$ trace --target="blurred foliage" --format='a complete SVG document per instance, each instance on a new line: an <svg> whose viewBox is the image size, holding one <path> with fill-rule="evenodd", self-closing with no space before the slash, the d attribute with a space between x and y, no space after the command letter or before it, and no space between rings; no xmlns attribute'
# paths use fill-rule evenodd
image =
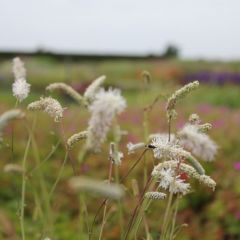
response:
<svg viewBox="0 0 240 240"><path fill-rule="evenodd" d="M178 109L179 115L174 124L175 129L181 127L188 118L189 114L194 112L199 114L204 122L209 122L213 124L213 129L210 134L220 147L216 162L211 163L206 165L207 171L217 182L217 188L214 193L194 182L192 183L196 191L182 200L179 213L178 224L186 223L190 226L182 230L180 239L188 240L199 239L209 240L232 239L240 239L240 171L234 168L234 163L240 161L240 139L239 135L240 117L240 86L229 84L217 85L205 83L193 94L181 102ZM128 156L126 150L126 143L130 141L135 142L140 141L143 137L142 123L143 119L143 109L148 105L160 94L167 96L182 83L182 76L187 73L206 70L213 71L219 71L240 72L240 63L236 62L231 63L217 62L169 60L159 61L116 61L70 63L70 61L60 63L48 58L25 58L28 75L28 80L32 85L31 95L21 107L25 108L26 104L45 94L45 86L53 82L65 82L75 87L78 91L83 92L87 85L98 76L103 74L107 76L106 86L115 86L121 88L129 106L126 112L121 115L119 121L123 129L128 131L129 135L124 137L120 147L125 154L125 158L120 170L120 174L124 174L138 154ZM68 163L52 201L54 211L56 239L82 239L86 237L79 238L78 197L70 191L67 185L67 180L72 174L71 164ZM2 172L0 178L0 239L16 239L19 232L19 219L18 215L20 195L21 176L16 174L7 174ZM5 128L3 145L1 151L0 170L8 163L20 163L22 159L22 153L27 140L26 129L23 122L17 122ZM63 134L60 125L55 125L45 114L39 113L37 120L37 127L35 134L40 152L41 161L49 153L59 137L63 140ZM88 113L60 93L53 93L66 108L63 124L65 138L87 127ZM0 112L13 107L16 100L11 96L11 84L13 80L10 61L5 60L0 65ZM92 155L81 169L82 173L98 179L106 179L108 164L108 146L104 145L102 155ZM31 193L35 189L31 182L27 187L26 226L28 239L41 239L40 235L42 223L33 217L33 201ZM41 166L50 189L56 178L64 156L64 146L62 142L58 149L48 161ZM166 131L167 127L164 109L164 97L160 99L149 116L151 133ZM165 202L153 204L148 213L147 218L150 224L154 239L157 239ZM118 239L120 229L115 223L116 219L113 214L106 226L105 239ZM90 217L91 221L102 199L89 198L88 203ZM146 91L141 75L144 69L151 73L153 81ZM124 203L124 214L129 217L136 201L128 197ZM135 169L132 177L137 178L142 185L142 176L141 165ZM29 171L35 167L34 155L31 151L28 161ZM76 160L81 143L72 150L72 158ZM12 157L11 146L12 126L14 126L14 154ZM152 167L152 161L148 162L149 173ZM30 122L33 118L32 114L27 113ZM130 180L126 184L130 187Z"/></svg>

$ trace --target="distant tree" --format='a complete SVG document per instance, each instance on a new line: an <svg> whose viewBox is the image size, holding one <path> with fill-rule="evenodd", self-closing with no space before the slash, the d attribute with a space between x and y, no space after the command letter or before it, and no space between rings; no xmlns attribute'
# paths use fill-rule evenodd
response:
<svg viewBox="0 0 240 240"><path fill-rule="evenodd" d="M166 48L166 49L162 55L163 58L178 58L179 56L179 51L178 47L177 47L173 45L168 45Z"/></svg>

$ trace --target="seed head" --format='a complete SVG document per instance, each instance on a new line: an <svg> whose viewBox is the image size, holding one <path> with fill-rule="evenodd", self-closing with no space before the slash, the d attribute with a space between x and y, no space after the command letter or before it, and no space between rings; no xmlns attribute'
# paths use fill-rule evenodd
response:
<svg viewBox="0 0 240 240"><path fill-rule="evenodd" d="M63 91L64 92L72 98L78 103L80 104L84 104L84 100L82 96L75 90L70 86L64 83L60 83L62 82L58 83L53 83L46 87L46 90L52 92L55 90L59 90L58 89Z"/></svg>
<svg viewBox="0 0 240 240"><path fill-rule="evenodd" d="M145 198L155 200L162 200L166 198L166 194L165 193L154 191L156 192L148 192L145 194Z"/></svg>
<svg viewBox="0 0 240 240"><path fill-rule="evenodd" d="M41 97L40 100L33 102L28 105L28 109L32 111L43 111L50 115L49 116L53 117L55 122L59 122L60 120L63 116L63 112L64 110L59 102L51 97L44 97L46 98Z"/></svg>

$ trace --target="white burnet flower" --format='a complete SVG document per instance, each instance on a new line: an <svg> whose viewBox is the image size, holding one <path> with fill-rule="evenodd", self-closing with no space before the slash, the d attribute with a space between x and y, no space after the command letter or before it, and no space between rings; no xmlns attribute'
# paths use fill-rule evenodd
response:
<svg viewBox="0 0 240 240"><path fill-rule="evenodd" d="M183 179L179 179L179 176L177 176L175 180L175 181L172 182L169 186L169 192L171 192L175 194L179 193L183 195L185 195L190 192L191 186L190 188L190 184L185 182Z"/></svg>
<svg viewBox="0 0 240 240"><path fill-rule="evenodd" d="M76 143L83 139L86 139L87 137L87 131L83 131L78 133L72 135L72 136L68 138L67 143L68 148L72 148Z"/></svg>
<svg viewBox="0 0 240 240"><path fill-rule="evenodd" d="M178 145L173 141L170 141L170 143L165 135L162 136L160 136L153 139L150 145L151 145L155 148L153 148L154 157L158 159L169 160L181 160L182 158L186 158L190 156L190 153L186 151L181 147Z"/></svg>
<svg viewBox="0 0 240 240"><path fill-rule="evenodd" d="M42 111L46 112L49 116L53 117L55 122L59 122L63 115L64 108L62 108L61 104L55 99L51 97L44 97L46 98L41 97L40 100L33 102L28 105L28 109L32 111Z"/></svg>
<svg viewBox="0 0 240 240"><path fill-rule="evenodd" d="M27 83L26 78L26 70L23 63L20 58L14 58L13 61L13 71L15 79L14 83L12 85L13 96L16 97L19 102L23 101L29 95L30 89L30 84Z"/></svg>
<svg viewBox="0 0 240 240"><path fill-rule="evenodd" d="M187 176L195 179L199 181L200 184L203 184L207 186L213 190L215 190L216 184L216 183L211 177L204 174L200 174L191 166L185 163L178 164L180 163L177 161L171 160L169 161L165 161L161 163L160 163L156 166L154 168L152 172L152 176L157 179L160 178L162 178L162 176L166 176L167 172L169 174L168 179L172 180L170 178L170 177L173 171L178 170L179 171L187 174ZM169 169L172 169L172 171L167 170ZM164 173L165 170L165 175Z"/></svg>
<svg viewBox="0 0 240 240"><path fill-rule="evenodd" d="M162 169L159 173L159 186L166 190L168 189L171 184L174 180L174 171L170 168L166 169Z"/></svg>
<svg viewBox="0 0 240 240"><path fill-rule="evenodd" d="M94 100L90 106L89 105L89 110L91 114L90 121L89 119L88 129L87 148L95 151L99 151L102 144L105 140L110 127L113 120L116 115L121 113L126 107L126 103L125 99L121 95L120 90L116 89L110 89L106 92L104 89L100 89L98 93L95 96Z"/></svg>
<svg viewBox="0 0 240 240"><path fill-rule="evenodd" d="M159 183L159 187L160 187L171 192L175 194L179 193L183 195L187 194L190 190L190 184L185 182L184 180L180 179L180 176L176 176L175 170L170 167L168 168L164 167L166 168L161 168L161 170L157 170L155 167L152 173L152 176L158 179Z"/></svg>
<svg viewBox="0 0 240 240"><path fill-rule="evenodd" d="M155 200L161 200L166 198L166 194L161 192L153 191L155 192L149 192L145 193L145 198Z"/></svg>
<svg viewBox="0 0 240 240"><path fill-rule="evenodd" d="M12 85L13 96L16 97L19 102L21 102L26 98L28 97L30 90L30 84L28 84L24 78L22 78L15 80L15 81Z"/></svg>
<svg viewBox="0 0 240 240"><path fill-rule="evenodd" d="M141 149L145 148L145 144L142 142L141 142L134 144L130 142L127 144L128 154L136 153L135 152L135 151Z"/></svg>
<svg viewBox="0 0 240 240"><path fill-rule="evenodd" d="M184 86L173 93L168 99L166 107L168 120L172 119L170 118L175 118L177 113L176 113L175 109L177 102L183 98L194 90L198 88L199 84L198 80L193 82L189 83Z"/></svg>
<svg viewBox="0 0 240 240"><path fill-rule="evenodd" d="M12 69L15 79L26 78L26 70L24 66L24 62L18 57L15 57L13 60L13 64Z"/></svg>
<svg viewBox="0 0 240 240"><path fill-rule="evenodd" d="M46 89L48 91L52 92L56 90L62 90L64 92L76 101L77 103L85 105L85 103L83 97L74 89L70 86L66 84L61 82L56 82L58 83L53 83L47 86Z"/></svg>
<svg viewBox="0 0 240 240"><path fill-rule="evenodd" d="M86 99L92 101L94 98L96 94L100 89L101 85L102 85L106 78L106 76L102 75L104 76L101 76L92 82L85 91L84 96Z"/></svg>
<svg viewBox="0 0 240 240"><path fill-rule="evenodd" d="M218 147L216 144L208 135L201 131L201 126L203 125L195 125L187 124L179 131L178 135L179 139L179 144L183 147L189 151L194 155L206 161L213 161L217 152Z"/></svg>

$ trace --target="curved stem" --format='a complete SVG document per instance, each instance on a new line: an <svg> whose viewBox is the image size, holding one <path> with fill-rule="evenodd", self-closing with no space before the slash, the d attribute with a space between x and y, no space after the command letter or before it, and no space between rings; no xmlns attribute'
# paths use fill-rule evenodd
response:
<svg viewBox="0 0 240 240"><path fill-rule="evenodd" d="M22 164L22 171L23 169L22 176L22 182L21 199L20 217L21 232L22 238L22 240L25 240L25 229L24 225L25 207L25 201L26 183L26 163L32 138L31 134L29 132L29 135L27 143L25 150L23 159ZM32 126L32 130L31 128L32 132L35 127L36 121L36 117L35 116Z"/></svg>
<svg viewBox="0 0 240 240"><path fill-rule="evenodd" d="M104 226L106 222L106 217L107 205L108 201L105 201L104 206L103 217L101 227L99 236L99 240L103 239L102 238L102 237ZM112 174L113 166L113 162L111 158L110 160L109 171L108 182L111 183Z"/></svg>
<svg viewBox="0 0 240 240"><path fill-rule="evenodd" d="M49 202L55 189L61 177L66 163L68 158L68 152L66 151L65 155L64 160L60 169L59 173L55 182L53 185L49 194Z"/></svg>

